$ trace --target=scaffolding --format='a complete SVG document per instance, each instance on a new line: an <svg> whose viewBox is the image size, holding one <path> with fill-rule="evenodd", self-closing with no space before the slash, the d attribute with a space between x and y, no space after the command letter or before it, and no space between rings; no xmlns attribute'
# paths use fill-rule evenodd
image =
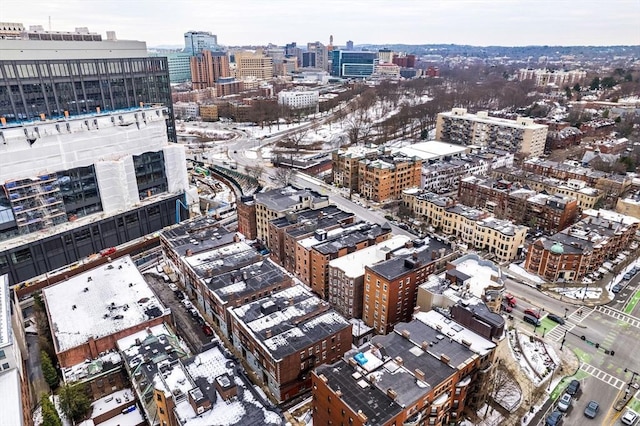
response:
<svg viewBox="0 0 640 426"><path fill-rule="evenodd" d="M11 204L19 233L24 235L66 222L67 218L62 196L56 174L44 174L36 177L6 182L4 186L7 197Z"/></svg>

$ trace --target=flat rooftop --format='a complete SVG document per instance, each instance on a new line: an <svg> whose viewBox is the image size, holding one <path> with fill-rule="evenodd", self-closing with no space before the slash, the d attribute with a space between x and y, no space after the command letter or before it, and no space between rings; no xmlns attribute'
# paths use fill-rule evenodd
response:
<svg viewBox="0 0 640 426"><path fill-rule="evenodd" d="M441 334L447 337L439 340L449 339L462 344L475 353L484 356L496 347L495 343L485 338L461 325L449 318L434 310L426 312L419 312L415 314L415 319L420 322L426 324L429 328L437 330ZM412 336L412 340L418 340L414 339Z"/></svg>
<svg viewBox="0 0 640 426"><path fill-rule="evenodd" d="M227 302L230 300L241 300L246 295L259 293L264 288L290 280L290 277L278 266L274 264L270 259L262 260L240 269L213 276L206 281L207 287L215 293L222 301Z"/></svg>
<svg viewBox="0 0 640 426"><path fill-rule="evenodd" d="M8 274L0 276L0 348L11 343L11 320L10 295L8 281Z"/></svg>
<svg viewBox="0 0 640 426"><path fill-rule="evenodd" d="M362 410L363 414L367 416L369 424L374 425L384 424L391 419L398 415L403 409L399 404L391 399L387 394L376 387L369 384L364 375L353 366L343 360L340 360L335 363L330 365L326 363L316 368L316 373L318 376L323 375L327 380L327 386L334 391L340 390L342 394L342 400L355 411Z"/></svg>
<svg viewBox="0 0 640 426"><path fill-rule="evenodd" d="M195 272L200 278L211 278L249 265L262 260L263 256L258 253L256 249L241 241L210 250L201 252L184 258L186 262Z"/></svg>
<svg viewBox="0 0 640 426"><path fill-rule="evenodd" d="M43 290L53 332L59 352L84 344L91 338L98 338L114 334L165 314L167 311L157 298L128 255L91 270L72 277L67 280Z"/></svg>
<svg viewBox="0 0 640 426"><path fill-rule="evenodd" d="M257 203L265 205L268 209L281 212L287 211L293 207L298 205L306 198L316 202L328 200L328 197L307 189L299 189L288 186L284 188L280 188L260 193L253 194Z"/></svg>
<svg viewBox="0 0 640 426"><path fill-rule="evenodd" d="M218 221L210 217L203 216L192 220L183 222L178 225L162 231L161 236L179 256L185 256L187 252L196 253L216 248L233 242L236 236L236 232L231 232L219 224Z"/></svg>
<svg viewBox="0 0 640 426"><path fill-rule="evenodd" d="M220 346L215 345L201 353L183 360L184 368L190 379L196 386L212 403L212 409L200 414L196 413L187 399L176 404L176 413L182 425L187 426L222 425L283 425L283 419L279 413L265 407L253 394L253 384L244 380L241 376L236 375L236 364L226 356ZM237 397L229 401L223 400L217 393L215 386L215 379L226 374L237 388Z"/></svg>
<svg viewBox="0 0 640 426"><path fill-rule="evenodd" d="M485 260L474 254L468 254L451 262L457 271L465 274L468 278L464 280L464 284L469 285L469 289L473 295L479 298L483 297L485 289L489 286L503 286L501 271L492 261Z"/></svg>
<svg viewBox="0 0 640 426"><path fill-rule="evenodd" d="M314 295L302 285L298 285L274 293L270 296L231 310L232 314L242 322L267 349L274 359L280 359L303 348L310 346L344 328L351 327L350 323L330 308L328 303Z"/></svg>
<svg viewBox="0 0 640 426"><path fill-rule="evenodd" d="M402 247L411 240L408 236L402 235L396 235L387 240L373 246L362 249L330 261L328 266L344 271L345 275L352 278L364 275L365 265L372 265L378 262L386 260L388 254L393 251Z"/></svg>
<svg viewBox="0 0 640 426"><path fill-rule="evenodd" d="M409 272L414 268L421 267L430 263L445 254L452 253L451 244L443 242L437 239L428 237L423 240L425 245L397 251L391 259L377 263L368 267L374 272L388 280L393 280Z"/></svg>
<svg viewBox="0 0 640 426"><path fill-rule="evenodd" d="M400 152L409 157L417 157L423 160L437 160L445 157L458 156L470 150L469 147L434 140L430 141L415 143L398 149L397 152Z"/></svg>

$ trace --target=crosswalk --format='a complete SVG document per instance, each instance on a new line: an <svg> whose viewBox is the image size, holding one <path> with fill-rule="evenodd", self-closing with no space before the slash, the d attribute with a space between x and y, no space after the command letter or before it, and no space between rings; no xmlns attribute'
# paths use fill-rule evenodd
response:
<svg viewBox="0 0 640 426"><path fill-rule="evenodd" d="M553 341L559 342L565 335L566 332L570 331L575 328L575 324L580 322L590 315L594 310L590 308L582 308L571 313L567 318L565 324L559 324L546 334L547 338Z"/></svg>
<svg viewBox="0 0 640 426"><path fill-rule="evenodd" d="M624 381L601 370L589 364L582 363L580 368L592 376L602 381L619 390L623 388L626 384Z"/></svg>
<svg viewBox="0 0 640 426"><path fill-rule="evenodd" d="M618 320L624 321L635 327L640 328L640 321L636 318L622 312L618 310L610 308L606 306L597 306L596 309L599 312L612 317Z"/></svg>

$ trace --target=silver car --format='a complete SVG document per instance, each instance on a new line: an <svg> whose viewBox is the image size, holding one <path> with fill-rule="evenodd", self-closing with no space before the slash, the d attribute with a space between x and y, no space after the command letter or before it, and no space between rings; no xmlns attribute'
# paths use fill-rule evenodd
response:
<svg viewBox="0 0 640 426"><path fill-rule="evenodd" d="M569 393L564 393L557 403L557 407L559 411L564 412L568 410L571 405L572 397Z"/></svg>

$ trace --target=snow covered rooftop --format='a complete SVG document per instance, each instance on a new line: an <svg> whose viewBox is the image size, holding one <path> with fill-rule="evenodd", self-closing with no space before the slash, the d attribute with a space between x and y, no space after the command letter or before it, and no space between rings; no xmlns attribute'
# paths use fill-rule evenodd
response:
<svg viewBox="0 0 640 426"><path fill-rule="evenodd" d="M328 303L313 295L304 285L299 285L279 291L270 296L231 310L232 314L237 318L239 323L256 337L256 340L262 343L275 359L280 359L287 355L300 349L309 346L341 329L352 326L344 318L329 308Z"/></svg>
<svg viewBox="0 0 640 426"><path fill-rule="evenodd" d="M23 424L21 391L20 376L18 370L15 368L0 374L0 393L2 396L2 408L0 411L0 425L19 425Z"/></svg>
<svg viewBox="0 0 640 426"><path fill-rule="evenodd" d="M393 152L400 152L409 157L417 157L423 160L436 160L448 156L458 156L468 151L469 147L434 140L432 141L421 142L402 147Z"/></svg>
<svg viewBox="0 0 640 426"><path fill-rule="evenodd" d="M10 295L8 281L8 275L4 275L0 276L0 348L11 343L11 323L10 314Z"/></svg>
<svg viewBox="0 0 640 426"><path fill-rule="evenodd" d="M91 337L98 338L114 334L132 327L164 314L165 310L132 261L130 257L126 256L83 273L43 290L51 321L51 326L57 342L58 351L61 352L85 343Z"/></svg>
<svg viewBox="0 0 640 426"><path fill-rule="evenodd" d="M442 335L462 344L469 343L469 349L479 355L484 356L496 347L495 343L487 339L446 317L435 310L425 312L419 312L414 315L415 319L420 321L432 328L439 330Z"/></svg>
<svg viewBox="0 0 640 426"><path fill-rule="evenodd" d="M583 215L594 217L602 218L612 222L621 223L627 225L631 225L636 223L640 223L640 219L630 216L618 213L613 211L601 209L597 210L593 209L588 209L583 211Z"/></svg>
<svg viewBox="0 0 640 426"><path fill-rule="evenodd" d="M262 257L256 250L244 242L237 242L214 249L195 254L184 258L185 262L192 267L198 276L207 278L237 269L247 264L260 260Z"/></svg>
<svg viewBox="0 0 640 426"><path fill-rule="evenodd" d="M117 408L127 408L135 403L135 397L132 389L123 389L105 396L95 401L91 404L93 410L90 416L94 419ZM138 424L133 421L137 418L140 422L141 416L139 409L134 411L138 416L133 415L129 418L129 414L134 414L134 412L129 413L125 416L119 415L114 418L119 418L119 423L113 423L122 425L120 426L130 425L134 426ZM101 426L105 423L100 423Z"/></svg>
<svg viewBox="0 0 640 426"><path fill-rule="evenodd" d="M502 286L501 277L501 273L498 267L491 261L485 260L474 254L470 254L462 257L451 262L455 266L455 270L459 271L468 276L464 283L465 285L469 285L469 289L473 295L479 298L483 297L485 290L488 286Z"/></svg>
<svg viewBox="0 0 640 426"><path fill-rule="evenodd" d="M407 236L403 235L396 235L389 239L373 246L362 249L333 260L329 261L329 267L339 269L343 271L347 277L353 278L364 275L364 267L386 259L387 254L392 251L402 247L411 239Z"/></svg>

